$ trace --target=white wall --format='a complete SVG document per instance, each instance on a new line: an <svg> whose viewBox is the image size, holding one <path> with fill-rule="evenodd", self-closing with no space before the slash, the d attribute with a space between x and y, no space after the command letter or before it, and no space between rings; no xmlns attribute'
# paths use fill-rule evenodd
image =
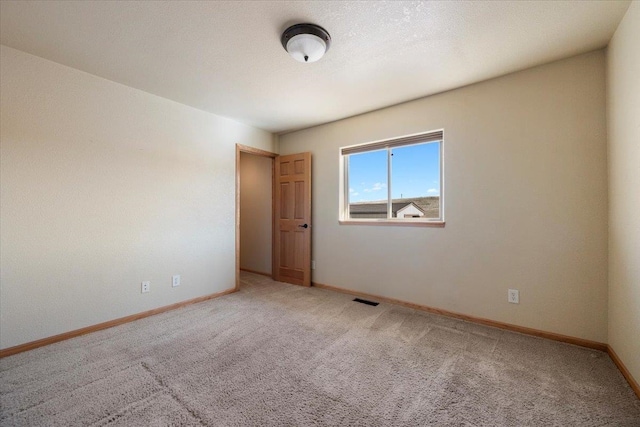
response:
<svg viewBox="0 0 640 427"><path fill-rule="evenodd" d="M241 172L240 189L240 268L263 273L271 274L272 270L272 190L273 158L265 157L241 152L240 167Z"/></svg>
<svg viewBox="0 0 640 427"><path fill-rule="evenodd" d="M4 348L234 287L235 143L242 143L273 152L273 136L268 133L2 46L1 50L0 91L0 212L0 346ZM182 287L171 288L171 274L182 274ZM151 280L151 293L140 294L140 281Z"/></svg>
<svg viewBox="0 0 640 427"><path fill-rule="evenodd" d="M308 151L313 152L313 257L316 261L315 282L391 297L433 307L600 342L607 341L607 175L605 109L605 52L598 51L344 120L280 136L280 154ZM387 227L338 224L339 172L339 147L441 128L444 128L446 228ZM520 305L507 303L507 288L520 289Z"/></svg>
<svg viewBox="0 0 640 427"><path fill-rule="evenodd" d="M607 108L609 149L608 153L609 167L609 343L638 382L640 382L640 3L633 1L608 47L607 58Z"/></svg>

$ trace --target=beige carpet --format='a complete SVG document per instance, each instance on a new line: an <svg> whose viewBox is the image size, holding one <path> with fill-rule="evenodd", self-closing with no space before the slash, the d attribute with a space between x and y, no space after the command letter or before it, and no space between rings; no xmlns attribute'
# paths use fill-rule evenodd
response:
<svg viewBox="0 0 640 427"><path fill-rule="evenodd" d="M640 402L605 353L495 329L386 304L373 307L350 301L353 297L315 288L310 289L273 282L262 276L244 274L241 292L0 360L0 425L124 425L293 426L324 425L384 426L389 425L488 426L640 426Z"/></svg>

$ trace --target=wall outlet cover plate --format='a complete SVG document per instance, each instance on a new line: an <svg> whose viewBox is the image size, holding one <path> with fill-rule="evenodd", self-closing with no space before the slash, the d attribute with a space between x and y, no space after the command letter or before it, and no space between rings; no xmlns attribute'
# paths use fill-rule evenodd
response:
<svg viewBox="0 0 640 427"><path fill-rule="evenodd" d="M519 292L518 290L510 289L508 291L508 302L510 303L519 304Z"/></svg>

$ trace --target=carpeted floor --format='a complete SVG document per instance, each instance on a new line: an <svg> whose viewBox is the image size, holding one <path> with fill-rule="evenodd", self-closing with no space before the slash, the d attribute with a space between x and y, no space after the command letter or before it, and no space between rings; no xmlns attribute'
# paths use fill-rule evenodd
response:
<svg viewBox="0 0 640 427"><path fill-rule="evenodd" d="M243 273L241 292L0 360L0 425L118 425L297 426L320 425L391 426L640 426L640 403L606 353L477 325L388 304L373 307L350 301L353 297L315 288L310 289L278 283L261 276Z"/></svg>

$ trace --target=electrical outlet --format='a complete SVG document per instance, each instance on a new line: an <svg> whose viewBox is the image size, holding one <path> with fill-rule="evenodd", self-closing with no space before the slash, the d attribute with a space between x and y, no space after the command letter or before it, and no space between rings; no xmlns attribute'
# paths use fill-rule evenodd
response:
<svg viewBox="0 0 640 427"><path fill-rule="evenodd" d="M314 260L312 260L311 263L311 269L314 270L315 270L316 266L316 264Z"/></svg>
<svg viewBox="0 0 640 427"><path fill-rule="evenodd" d="M172 278L172 287L175 287L180 286L181 282L181 278L180 275L173 275Z"/></svg>
<svg viewBox="0 0 640 427"><path fill-rule="evenodd" d="M143 281L141 284L141 291L142 293L146 293L150 292L150 281Z"/></svg>
<svg viewBox="0 0 640 427"><path fill-rule="evenodd" d="M518 290L510 289L508 291L508 302L510 303L519 304L519 292Z"/></svg>

